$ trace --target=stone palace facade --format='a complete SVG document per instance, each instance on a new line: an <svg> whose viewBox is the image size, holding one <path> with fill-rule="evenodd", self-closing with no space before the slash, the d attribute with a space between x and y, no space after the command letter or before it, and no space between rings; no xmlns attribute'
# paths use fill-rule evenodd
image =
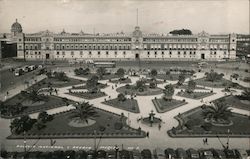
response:
<svg viewBox="0 0 250 159"><path fill-rule="evenodd" d="M139 26L136 26L134 30L131 34L118 33L114 34L87 34L82 32L78 33L66 33L64 30L58 34L47 31L38 32L33 34L23 33L21 24L16 21L11 27L11 39L17 43L17 58L23 58L27 60L58 60L81 59L106 60L214 60L227 59L234 60L236 57L236 43L237 39L236 34L210 35L204 31L196 35L173 35L145 34L141 31Z"/></svg>

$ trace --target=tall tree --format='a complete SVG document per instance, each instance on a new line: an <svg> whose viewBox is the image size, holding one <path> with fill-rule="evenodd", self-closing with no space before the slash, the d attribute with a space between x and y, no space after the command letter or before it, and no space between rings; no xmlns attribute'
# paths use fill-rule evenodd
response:
<svg viewBox="0 0 250 159"><path fill-rule="evenodd" d="M126 100L126 98L124 94L120 93L119 95L118 93L117 99L118 97L118 101L122 101L122 102Z"/></svg>
<svg viewBox="0 0 250 159"><path fill-rule="evenodd" d="M154 78L156 77L158 73L156 69L152 69L150 73L151 77Z"/></svg>
<svg viewBox="0 0 250 159"><path fill-rule="evenodd" d="M97 113L93 106L91 105L87 102L83 102L81 103L77 103L74 105L76 109L74 110L72 116L70 117L74 118L78 117L79 118L84 122L86 122L88 125L88 119L92 117L97 117Z"/></svg>
<svg viewBox="0 0 250 159"><path fill-rule="evenodd" d="M172 100L172 96L174 95L174 86L171 84L167 85L166 85L164 90L163 91L164 95L164 99L167 100Z"/></svg>
<svg viewBox="0 0 250 159"><path fill-rule="evenodd" d="M196 86L196 82L192 80L191 79L188 83L188 86L186 90L188 93L193 93L193 91L194 91Z"/></svg>
<svg viewBox="0 0 250 159"><path fill-rule="evenodd" d="M119 68L116 73L119 77L120 79L124 77L125 73L125 70L123 68Z"/></svg>
<svg viewBox="0 0 250 159"><path fill-rule="evenodd" d="M102 79L106 72L106 69L102 67L98 68L96 72L100 79Z"/></svg>
<svg viewBox="0 0 250 159"><path fill-rule="evenodd" d="M23 116L21 118L17 118L12 121L10 126L11 130L12 133L17 134L18 134L29 131L32 128L33 124L37 121L34 119L32 119L27 115Z"/></svg>
<svg viewBox="0 0 250 159"><path fill-rule="evenodd" d="M185 81L185 75L182 73L181 73L178 78L178 85L182 85Z"/></svg>

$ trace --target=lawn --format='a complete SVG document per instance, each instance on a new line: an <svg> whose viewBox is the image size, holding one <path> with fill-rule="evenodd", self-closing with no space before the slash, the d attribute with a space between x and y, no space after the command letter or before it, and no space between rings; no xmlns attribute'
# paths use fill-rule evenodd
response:
<svg viewBox="0 0 250 159"><path fill-rule="evenodd" d="M108 85L107 84L97 83L97 87L98 89L102 89L108 87ZM81 85L83 86L72 86L72 89L87 89L86 85Z"/></svg>
<svg viewBox="0 0 250 159"><path fill-rule="evenodd" d="M95 121L95 123L89 126L81 127L74 127L69 124L72 120L70 116L72 115L72 110L66 112L62 112L54 115L54 119L51 121L46 123L46 127L40 131L34 126L30 131L26 132L26 138L31 139L44 138L42 139L61 138L95 138L93 137L101 138L99 137L106 138L141 138L145 137L145 132L129 127L126 123L126 117L115 114L114 113L95 108L97 112L98 116L91 119ZM8 139L21 139L25 137L22 135L14 135L13 134L8 137Z"/></svg>
<svg viewBox="0 0 250 159"><path fill-rule="evenodd" d="M217 137L217 135L223 137L227 137L228 135L228 130L230 130L229 136L232 137L250 137L250 127L246 125L250 125L250 120L248 116L243 115L235 113L233 113L233 117L230 117L230 121L231 120L233 124L232 125L222 126L212 125L210 129L206 130L202 127L205 123L204 117L203 117L202 113L202 109L203 108L200 107L193 109L177 116L175 118L179 121L179 125L173 130L173 129L168 131L168 134L172 137ZM191 128L186 127L185 124L188 121L192 121L193 124Z"/></svg>
<svg viewBox="0 0 250 159"><path fill-rule="evenodd" d="M45 100L41 102L40 103L40 104L29 105L25 105L27 98L20 93L15 96L11 98L4 102L4 105L17 105L15 104L20 103L25 107L24 111L23 111L19 114L17 114L13 116L1 114L1 117L6 118L12 118L17 117L28 114L35 113L51 109L63 106L66 106L68 102L68 104L74 103L73 101L69 100L67 100L67 103L62 98L55 96L46 96Z"/></svg>
<svg viewBox="0 0 250 159"><path fill-rule="evenodd" d="M201 99L212 95L216 93L210 92L196 92L198 91L191 93L189 93L185 91L180 91L182 92L178 92L177 95L182 97L194 99Z"/></svg>
<svg viewBox="0 0 250 159"><path fill-rule="evenodd" d="M107 80L117 78L119 78L119 76L115 74L111 73L113 74L107 74L103 75L101 79L98 80ZM98 74L94 73L89 73L91 74L83 75L77 75L75 76L83 77L89 79L93 76L100 76Z"/></svg>
<svg viewBox="0 0 250 159"><path fill-rule="evenodd" d="M170 101L164 100L166 99L159 98L161 99L153 99L152 101L158 113L163 113L171 110L186 104L188 103L186 101L173 99Z"/></svg>
<svg viewBox="0 0 250 159"><path fill-rule="evenodd" d="M178 89L183 89L184 90L188 89L188 85L187 84L177 85L179 84L174 84L174 87ZM210 90L204 86L200 86L196 85L195 88L195 89L202 90Z"/></svg>
<svg viewBox="0 0 250 159"><path fill-rule="evenodd" d="M107 95L103 92L91 93L87 91L83 91L81 92L75 92L65 93L67 94L78 97L90 100L106 96Z"/></svg>
<svg viewBox="0 0 250 159"><path fill-rule="evenodd" d="M115 80L111 80L108 82L114 83L118 83L125 84L132 83L131 79L129 78L124 78L120 79L120 78Z"/></svg>
<svg viewBox="0 0 250 159"><path fill-rule="evenodd" d="M168 75L164 74L159 74L154 78L165 80L173 81L177 81L179 78L180 73L179 75L179 73L175 74L174 75L173 73ZM191 76L192 75L186 74L185 77L187 78Z"/></svg>
<svg viewBox="0 0 250 159"><path fill-rule="evenodd" d="M228 86L239 89L243 89L243 87L236 83L234 83L230 81L223 78L220 80L212 82L211 81L207 81L205 77L203 78L202 78L194 80L198 86L199 85L200 85L208 87L221 88L227 87Z"/></svg>
<svg viewBox="0 0 250 159"><path fill-rule="evenodd" d="M102 102L102 103L110 106L124 110L135 113L140 113L140 112L137 101L134 99L127 99L124 101L119 101L118 98L116 98L114 99L109 100Z"/></svg>
<svg viewBox="0 0 250 159"><path fill-rule="evenodd" d="M68 81L61 81L54 78L46 78L42 80L28 88L28 90L33 90L31 89L39 90L41 88L45 88L49 87L49 85L52 87L56 87L60 88L61 87L65 87L73 85L81 84L85 83L85 81L72 78L68 78Z"/></svg>
<svg viewBox="0 0 250 159"><path fill-rule="evenodd" d="M133 85L129 85L131 86L123 86L116 89L117 92L122 93L126 95L135 95L135 94L139 96L144 96L157 95L162 93L162 89L157 87L155 88L150 88L147 84L145 87L143 91L139 91L139 89L135 89L135 86Z"/></svg>
<svg viewBox="0 0 250 159"><path fill-rule="evenodd" d="M250 111L250 101L248 100L241 100L239 97L230 95L228 96L227 96L217 99L218 100L222 100L230 106L233 107L246 110Z"/></svg>

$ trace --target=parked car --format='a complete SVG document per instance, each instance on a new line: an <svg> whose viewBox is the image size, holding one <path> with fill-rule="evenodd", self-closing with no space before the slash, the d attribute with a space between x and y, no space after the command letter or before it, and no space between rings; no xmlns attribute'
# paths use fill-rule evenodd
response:
<svg viewBox="0 0 250 159"><path fill-rule="evenodd" d="M226 159L226 155L225 154L223 151L223 150L212 149L212 150L214 157L214 158L219 159Z"/></svg>
<svg viewBox="0 0 250 159"><path fill-rule="evenodd" d="M240 158L240 154L238 150L235 150L225 149L224 152L226 156L226 157L232 159L230 158L236 159Z"/></svg>
<svg viewBox="0 0 250 159"><path fill-rule="evenodd" d="M126 150L121 150L119 153L120 159L130 159L130 152Z"/></svg>
<svg viewBox="0 0 250 159"><path fill-rule="evenodd" d="M141 155L143 159L152 159L152 154L150 150L149 149L145 149L141 151Z"/></svg>
<svg viewBox="0 0 250 159"><path fill-rule="evenodd" d="M199 153L199 152L191 148L186 151L187 153L188 158L193 159L199 159L200 158Z"/></svg>
<svg viewBox="0 0 250 159"><path fill-rule="evenodd" d="M142 159L141 154L139 150L132 150L131 152L130 150L131 159L141 159L141 157Z"/></svg>
<svg viewBox="0 0 250 159"><path fill-rule="evenodd" d="M242 159L246 159L250 159L250 154L248 155L247 151L246 150L238 149L238 151ZM248 158L248 157L249 157L249 158Z"/></svg>
<svg viewBox="0 0 250 159"><path fill-rule="evenodd" d="M214 159L213 154L211 150L200 150L199 155L200 153L200 158L203 159Z"/></svg>
<svg viewBox="0 0 250 159"><path fill-rule="evenodd" d="M177 148L176 151L176 152L178 159L184 159L188 158L187 155L186 151L185 150L181 148Z"/></svg>
<svg viewBox="0 0 250 159"><path fill-rule="evenodd" d="M165 154L164 150L160 148L156 148L154 151L154 155L155 159L165 159Z"/></svg>
<svg viewBox="0 0 250 159"><path fill-rule="evenodd" d="M250 150L246 150L247 155L247 159L250 159Z"/></svg>
<svg viewBox="0 0 250 159"><path fill-rule="evenodd" d="M98 150L96 156L97 154L97 159L106 159L106 151L102 150Z"/></svg>
<svg viewBox="0 0 250 159"><path fill-rule="evenodd" d="M75 151L69 150L67 152L66 150L64 154L67 159L75 159Z"/></svg>
<svg viewBox="0 0 250 159"><path fill-rule="evenodd" d="M110 150L106 152L106 158L109 159L116 159L116 152L114 150Z"/></svg>
<svg viewBox="0 0 250 159"><path fill-rule="evenodd" d="M86 159L87 157L87 155L86 151L82 150L78 151L76 151L75 155L75 159Z"/></svg>
<svg viewBox="0 0 250 159"><path fill-rule="evenodd" d="M171 148L169 148L165 150L165 155L167 159L176 159L177 157L175 150Z"/></svg>

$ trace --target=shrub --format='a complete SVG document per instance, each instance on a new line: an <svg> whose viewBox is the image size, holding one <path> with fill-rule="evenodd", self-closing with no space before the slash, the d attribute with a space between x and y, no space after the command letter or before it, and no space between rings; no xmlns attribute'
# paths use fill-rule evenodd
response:
<svg viewBox="0 0 250 159"><path fill-rule="evenodd" d="M99 126L99 130L101 131L105 131L106 127L102 126Z"/></svg>
<svg viewBox="0 0 250 159"><path fill-rule="evenodd" d="M123 124L121 122L118 122L114 123L114 126L115 130L121 130L123 128Z"/></svg>
<svg viewBox="0 0 250 159"><path fill-rule="evenodd" d="M210 131L212 127L212 124L210 123L204 123L201 127L206 131Z"/></svg>
<svg viewBox="0 0 250 159"><path fill-rule="evenodd" d="M128 84L125 85L126 89L130 89L132 87Z"/></svg>
<svg viewBox="0 0 250 159"><path fill-rule="evenodd" d="M192 130L195 125L196 127L199 123L199 120L193 119L191 119L187 121L184 125L186 127L188 128L186 129Z"/></svg>

